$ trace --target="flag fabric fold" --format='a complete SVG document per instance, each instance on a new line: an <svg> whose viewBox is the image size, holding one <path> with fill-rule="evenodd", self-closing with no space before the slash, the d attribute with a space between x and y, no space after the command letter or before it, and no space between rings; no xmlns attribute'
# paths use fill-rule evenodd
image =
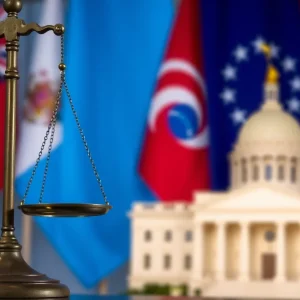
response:
<svg viewBox="0 0 300 300"><path fill-rule="evenodd" d="M1 122L0 131L0 170L1 168L0 177L0 189L2 189L4 185L4 163L5 141L5 123L6 115L5 111L6 105L6 94L5 81L4 77L6 68L6 52L5 39L1 37L0 42L0 97L1 101L0 110L0 118ZM0 21L2 21L7 17L7 13L4 10L3 6L1 4L0 9Z"/></svg>
<svg viewBox="0 0 300 300"><path fill-rule="evenodd" d="M22 175L26 173L35 163L37 158L54 110L59 85L60 75L58 68L60 61L60 39L51 32L45 34L36 36L32 59L30 66L30 73L29 80L27 84L27 91L22 112L19 131L18 142L16 165L16 178L24 178ZM43 6L40 24L43 25L63 23L63 8L61 0L45 0ZM55 129L55 134L53 144L53 151L62 143L62 125L59 119ZM21 194L25 183L17 181L17 191ZM43 159L47 154L50 136L45 146L45 150L41 158Z"/></svg>
<svg viewBox="0 0 300 300"><path fill-rule="evenodd" d="M164 201L192 201L195 190L206 190L210 188L209 160L209 142L206 95L206 88L203 61L202 29L199 15L200 1L196 0L181 1L169 41L166 53L159 72L157 86L152 101L149 113L145 141L141 157L139 170L142 177L158 198Z"/></svg>
<svg viewBox="0 0 300 300"><path fill-rule="evenodd" d="M36 218L37 222L51 243L69 267L86 288L90 288L129 260L129 220L127 215L133 201L144 199L150 201L155 200L138 177L137 171L138 155L143 133L144 122L155 79L171 23L174 8L171 0L165 1L154 0L150 1L129 0L124 2L111 0L95 1L93 10L79 0L69 1L66 26L66 77L76 110L93 158L101 177L108 199L114 208L106 215L101 217L70 219L50 219ZM52 153L43 202L60 203L104 203L81 139L67 99L64 96L60 113L60 119L63 135ZM29 203L37 202L45 160L42 160L28 197ZM18 192L23 192L32 171L32 165L17 180ZM19 164L24 159L20 157Z"/></svg>

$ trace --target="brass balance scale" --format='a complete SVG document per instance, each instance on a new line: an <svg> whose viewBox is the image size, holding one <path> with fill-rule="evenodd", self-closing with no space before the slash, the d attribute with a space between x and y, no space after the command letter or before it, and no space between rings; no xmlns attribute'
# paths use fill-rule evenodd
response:
<svg viewBox="0 0 300 300"><path fill-rule="evenodd" d="M5 164L4 179L2 234L0 241L0 299L68 299L70 292L68 288L57 280L52 279L32 269L24 260L21 253L21 247L14 234L14 201L15 161L17 94L17 80L19 79L18 64L19 36L28 36L32 31L41 34L51 31L56 35L61 37L61 62L58 67L61 75L61 80L54 111L34 167L23 198L19 208L24 214L34 216L57 217L77 217L105 215L111 208L106 196L94 162L90 152L67 86L65 78L64 50L63 45L64 27L60 24L41 27L35 23L27 24L17 17L22 8L22 0L4 0L4 8L8 16L0 25L0 37L6 38L7 66L5 74L6 86ZM60 204L42 203L55 129L57 115L62 93L64 87L78 128L104 200L104 204L78 204L66 203ZM50 137L41 191L38 204L26 204L26 198L50 134Z"/></svg>

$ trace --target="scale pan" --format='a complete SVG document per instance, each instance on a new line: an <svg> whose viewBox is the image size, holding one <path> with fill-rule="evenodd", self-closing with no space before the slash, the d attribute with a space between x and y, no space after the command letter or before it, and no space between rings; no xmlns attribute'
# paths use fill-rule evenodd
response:
<svg viewBox="0 0 300 300"><path fill-rule="evenodd" d="M112 207L110 205L98 204L93 204L65 203L61 204L44 203L40 204L26 204L18 206L18 207L24 214L33 216L50 217L81 217L98 216L106 214Z"/></svg>

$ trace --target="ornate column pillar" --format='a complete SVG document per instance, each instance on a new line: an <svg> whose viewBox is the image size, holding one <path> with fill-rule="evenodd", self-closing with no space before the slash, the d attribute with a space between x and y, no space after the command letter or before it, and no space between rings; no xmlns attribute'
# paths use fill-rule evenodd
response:
<svg viewBox="0 0 300 300"><path fill-rule="evenodd" d="M249 232L250 230L249 225L251 225L247 222L245 222L240 224L241 228L240 235L240 261L239 280L244 281L248 281L249 279L249 275L250 255L250 236Z"/></svg>
<svg viewBox="0 0 300 300"><path fill-rule="evenodd" d="M286 279L286 234L285 227L286 227L284 222L279 222L277 225L277 231L276 233L277 237L277 241L276 245L277 251L276 250L277 255L276 262L276 278L275 276L276 281L285 281Z"/></svg>
<svg viewBox="0 0 300 300"><path fill-rule="evenodd" d="M216 238L217 245L216 243L217 250L217 254L216 273L216 280L221 281L225 279L226 277L226 226L225 222L218 222L217 225L217 240Z"/></svg>

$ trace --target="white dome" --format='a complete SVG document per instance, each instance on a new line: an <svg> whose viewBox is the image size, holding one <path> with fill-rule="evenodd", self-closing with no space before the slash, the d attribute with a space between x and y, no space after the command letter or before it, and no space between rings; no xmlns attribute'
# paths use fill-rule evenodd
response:
<svg viewBox="0 0 300 300"><path fill-rule="evenodd" d="M283 111L280 107L276 105L277 107L273 106L271 110L270 107L265 107L261 110L251 116L247 121L241 130L239 135L238 142L243 144L247 143L254 143L283 142L287 142L300 143L300 127L297 121L289 114Z"/></svg>

